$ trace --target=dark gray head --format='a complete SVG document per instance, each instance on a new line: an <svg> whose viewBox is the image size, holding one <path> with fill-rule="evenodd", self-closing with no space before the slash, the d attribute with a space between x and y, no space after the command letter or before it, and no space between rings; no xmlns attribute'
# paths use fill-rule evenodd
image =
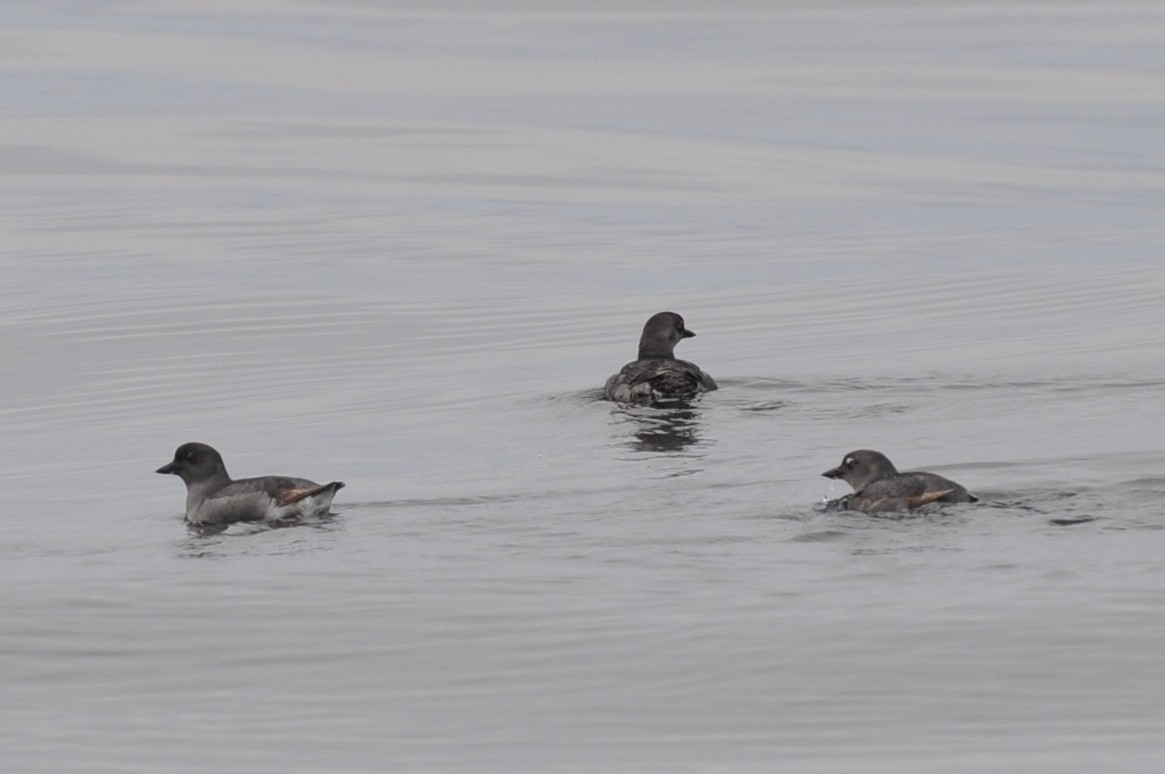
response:
<svg viewBox="0 0 1165 774"><path fill-rule="evenodd" d="M855 491L859 491L872 482L897 473L897 469L885 455L873 450L855 450L845 455L841 464L837 467L822 473L825 477L844 480L850 484Z"/></svg>
<svg viewBox="0 0 1165 774"><path fill-rule="evenodd" d="M177 448L172 462L158 469L156 473L178 475L187 485L212 480L219 477L229 480L222 457L213 447L203 443L191 442L184 444Z"/></svg>
<svg viewBox="0 0 1165 774"><path fill-rule="evenodd" d="M654 315L646 322L640 339L638 360L655 358L674 359L674 347L681 339L693 337L697 334L685 328L683 317L673 312L661 312Z"/></svg>

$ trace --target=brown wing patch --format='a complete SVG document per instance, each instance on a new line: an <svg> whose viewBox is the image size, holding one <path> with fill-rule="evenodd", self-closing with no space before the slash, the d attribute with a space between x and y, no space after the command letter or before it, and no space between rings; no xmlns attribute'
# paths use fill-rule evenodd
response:
<svg viewBox="0 0 1165 774"><path fill-rule="evenodd" d="M322 493L335 485L330 483L312 488L300 489L290 489L283 492L276 500L278 506L286 506L300 501L307 498Z"/></svg>
<svg viewBox="0 0 1165 774"><path fill-rule="evenodd" d="M907 498L907 505L911 510L937 501L949 494L956 492L955 488L951 488L944 490L926 492L918 496Z"/></svg>
<svg viewBox="0 0 1165 774"><path fill-rule="evenodd" d="M869 513L873 513L884 509L885 505L890 504L889 510L894 510L894 498L886 497L875 499L862 498L855 501L857 505L857 509Z"/></svg>

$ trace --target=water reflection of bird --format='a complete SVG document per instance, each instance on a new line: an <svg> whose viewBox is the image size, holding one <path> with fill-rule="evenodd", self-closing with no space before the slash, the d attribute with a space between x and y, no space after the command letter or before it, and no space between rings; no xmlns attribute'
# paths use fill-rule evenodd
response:
<svg viewBox="0 0 1165 774"><path fill-rule="evenodd" d="M637 426L632 438L628 442L629 446L636 451L653 452L678 452L700 441L698 412L690 407L676 407L672 408L633 409L629 410L623 414Z"/></svg>

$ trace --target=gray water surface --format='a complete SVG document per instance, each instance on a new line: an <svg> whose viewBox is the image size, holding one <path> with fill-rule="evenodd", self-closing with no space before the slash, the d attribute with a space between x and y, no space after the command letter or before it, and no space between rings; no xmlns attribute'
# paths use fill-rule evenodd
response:
<svg viewBox="0 0 1165 774"><path fill-rule="evenodd" d="M0 477L6 488L0 531L0 769L13 772L636 771L972 772L1159 771L1165 740L1165 471L1165 220L1165 10L1151 3L696 4L352 3L13 2L0 8L0 363ZM235 477L274 473L347 481L331 517L289 529L242 525L206 537L184 527L180 482L151 473L190 439L215 444ZM626 408L600 401L602 381L632 357L643 320L664 308L680 312L697 335L677 351L714 375L723 388L685 409ZM895 519L824 511L844 487L819 475L862 446L963 482L983 503Z"/></svg>

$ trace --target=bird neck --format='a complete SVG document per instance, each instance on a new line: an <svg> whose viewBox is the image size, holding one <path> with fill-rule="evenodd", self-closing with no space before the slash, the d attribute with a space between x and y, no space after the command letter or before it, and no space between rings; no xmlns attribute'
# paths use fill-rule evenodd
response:
<svg viewBox="0 0 1165 774"><path fill-rule="evenodd" d="M651 359L660 359L675 360L674 347L665 342L641 340L638 352L638 359L642 360Z"/></svg>

